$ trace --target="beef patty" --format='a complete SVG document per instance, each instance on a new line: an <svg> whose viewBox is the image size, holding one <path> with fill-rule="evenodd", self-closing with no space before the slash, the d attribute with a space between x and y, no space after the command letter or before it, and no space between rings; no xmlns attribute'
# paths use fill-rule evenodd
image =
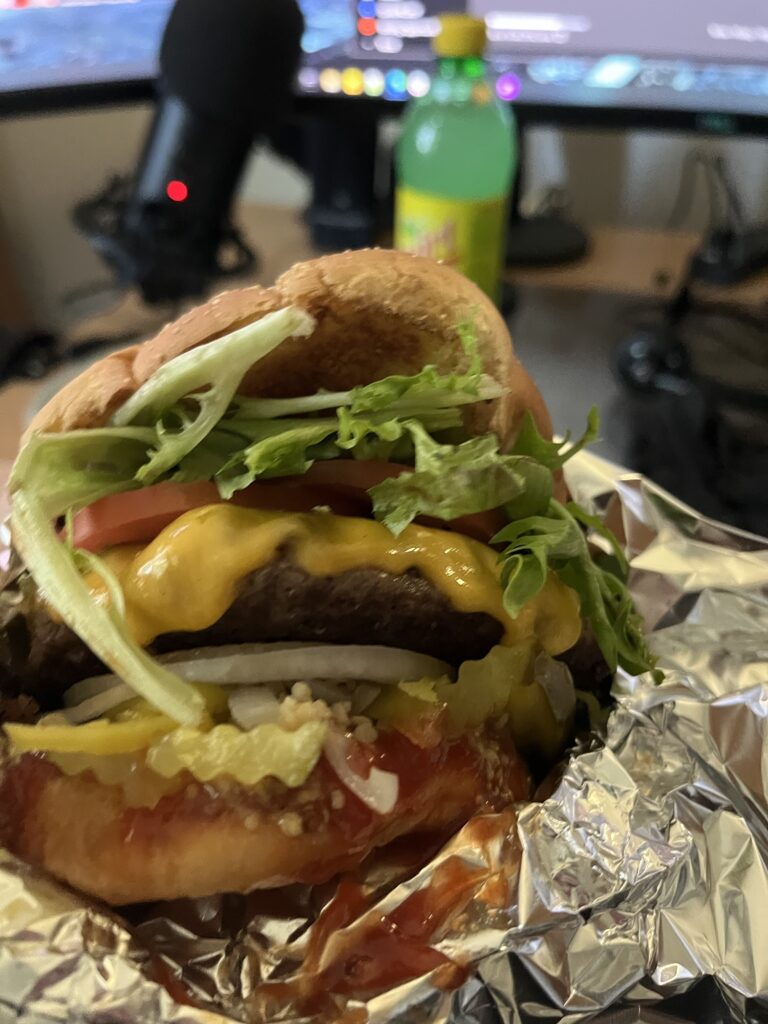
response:
<svg viewBox="0 0 768 1024"><path fill-rule="evenodd" d="M331 577L313 577L282 555L243 579L235 603L213 626L199 632L167 634L158 638L150 649L156 653L195 647L248 642L309 641L332 643L363 643L396 647L432 655L453 664L482 657L503 637L503 626L490 614L458 612L444 595L415 570L397 576L371 568L357 568ZM59 693L78 680L105 671L101 663L69 628L52 620L42 603L31 597L9 615L0 636L0 693L12 696L22 693L33 695L44 708L57 706Z"/></svg>

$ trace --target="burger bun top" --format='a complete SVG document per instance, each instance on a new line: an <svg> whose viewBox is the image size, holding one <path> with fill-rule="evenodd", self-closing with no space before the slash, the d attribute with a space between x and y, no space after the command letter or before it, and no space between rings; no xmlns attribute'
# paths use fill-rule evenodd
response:
<svg viewBox="0 0 768 1024"><path fill-rule="evenodd" d="M223 293L164 327L155 338L100 359L56 395L34 418L29 431L59 432L106 425L111 415L162 365L191 348L213 340L290 304L304 308L317 320L311 337L289 339L247 373L240 390L243 394L273 397L299 396L323 390L344 390L395 374L414 374L430 363L446 374L466 370L467 358L458 329L468 323L474 331L484 370L508 390L501 398L469 408L465 420L470 433L495 432L505 447L513 440L525 412L530 411L542 435L551 437L551 424L547 409L534 383L515 356L506 324L489 298L457 271L425 258L394 251L371 249L326 256L292 266L271 288L255 286Z"/></svg>

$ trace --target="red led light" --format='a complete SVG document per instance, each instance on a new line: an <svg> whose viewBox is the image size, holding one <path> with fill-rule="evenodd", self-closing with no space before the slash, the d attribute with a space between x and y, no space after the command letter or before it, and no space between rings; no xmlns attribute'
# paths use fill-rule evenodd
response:
<svg viewBox="0 0 768 1024"><path fill-rule="evenodd" d="M167 183L166 192L168 198L175 202L184 202L188 198L189 192L188 186L182 180L172 180Z"/></svg>
<svg viewBox="0 0 768 1024"><path fill-rule="evenodd" d="M358 32L363 36L369 37L375 35L377 30L377 24L376 19L370 18L358 18Z"/></svg>

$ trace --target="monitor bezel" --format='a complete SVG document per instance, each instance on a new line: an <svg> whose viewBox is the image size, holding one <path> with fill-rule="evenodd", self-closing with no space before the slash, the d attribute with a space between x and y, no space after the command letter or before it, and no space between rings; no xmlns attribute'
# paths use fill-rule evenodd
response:
<svg viewBox="0 0 768 1024"><path fill-rule="evenodd" d="M599 131L633 130L698 134L725 137L744 135L768 136L768 105L764 115L722 110L715 107L702 109L648 108L633 106L601 106L566 104L548 104L518 100L510 104L521 126L546 126ZM397 116L405 102L368 98L300 94L296 99L295 109L304 116L323 110L329 112L336 108L343 112L365 105L380 117ZM714 127L717 120L728 126L721 129Z"/></svg>
<svg viewBox="0 0 768 1024"><path fill-rule="evenodd" d="M753 136L768 136L768 105L764 115L708 108L700 110L653 107L530 103L516 100L512 106L520 124L526 126L547 126L594 131L648 131L703 134L714 137ZM47 115L153 102L157 94L157 80L153 78L135 78L123 80L59 85L0 92L0 119ZM364 109L377 118L398 117L404 102L373 98L296 94L294 111L302 117L337 112L345 116L354 109L359 115Z"/></svg>

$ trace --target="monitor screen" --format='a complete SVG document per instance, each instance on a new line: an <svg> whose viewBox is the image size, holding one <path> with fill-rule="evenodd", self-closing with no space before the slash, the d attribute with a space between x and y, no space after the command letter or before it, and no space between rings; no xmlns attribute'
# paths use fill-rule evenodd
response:
<svg viewBox="0 0 768 1024"><path fill-rule="evenodd" d="M173 0L0 0L0 93L11 99L13 93L38 92L59 89L63 90L129 82L152 82L156 76L159 46L163 31L173 5Z"/></svg>
<svg viewBox="0 0 768 1024"><path fill-rule="evenodd" d="M531 106L600 111L632 109L657 111L662 124L665 111L768 116L768 5L762 0L649 0L634 4L612 0L397 0L300 0L306 23L297 91L305 97L375 99L396 103L427 92L433 63L431 44L442 11L467 11L487 21L489 65L500 98ZM75 104L78 86L110 96L110 88L126 83L150 85L156 75L159 42L174 0L0 0L0 108L13 112L15 97L23 97L34 106L34 97L62 90ZM218 0L211 0L213 18Z"/></svg>
<svg viewBox="0 0 768 1024"><path fill-rule="evenodd" d="M610 0L446 0L302 0L306 23L304 63L298 80L301 92L311 95L375 96L398 102L427 91L432 60L430 40L438 30L437 14L447 10L466 10L487 20L489 64L500 97L526 104L586 108L630 108L768 115L768 6L764 0L649 0L637 4Z"/></svg>

